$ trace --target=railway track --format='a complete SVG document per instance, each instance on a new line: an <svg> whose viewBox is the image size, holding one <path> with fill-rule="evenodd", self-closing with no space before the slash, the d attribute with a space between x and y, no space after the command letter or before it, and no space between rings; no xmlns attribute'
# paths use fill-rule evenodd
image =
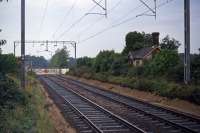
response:
<svg viewBox="0 0 200 133"><path fill-rule="evenodd" d="M71 118L71 120L75 125L78 129L79 132L84 133L118 133L116 132L123 133L146 133L146 132L134 125L107 110L93 102L86 98L80 95L74 91L70 89L67 89L62 86L50 78L48 77L40 77L40 79L50 91L51 91L55 92L50 94L55 95L60 98L64 101L60 106L61 108L62 106L64 115L66 115Z"/></svg>
<svg viewBox="0 0 200 133"><path fill-rule="evenodd" d="M103 90L97 87L80 82L75 80L60 76L53 77L67 83L75 86L83 91L86 90L94 95L98 95L116 103L121 104L122 104L128 108L131 113L134 113L131 115L140 115L145 121L145 119L149 121L150 122L155 123L154 126L167 127L166 132L183 132L196 133L200 133L200 120L183 114L179 113L160 107L144 102L140 101L114 93ZM155 130L151 132L156 132L156 130Z"/></svg>

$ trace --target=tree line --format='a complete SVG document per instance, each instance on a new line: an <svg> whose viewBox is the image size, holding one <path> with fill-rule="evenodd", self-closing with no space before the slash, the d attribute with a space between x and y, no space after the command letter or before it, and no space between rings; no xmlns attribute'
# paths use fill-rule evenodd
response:
<svg viewBox="0 0 200 133"><path fill-rule="evenodd" d="M157 93L157 94L169 97L178 97L184 99L189 99L196 102L196 103L200 103L200 102L196 96L200 96L200 91L197 86L200 84L200 54L191 54L191 69L192 81L191 85L187 86L183 85L183 77L184 73L183 60L183 54L178 54L178 49L181 44L174 38L169 37L168 35L162 39L159 45L161 51L158 53L150 60L145 61L142 66L133 66L128 63L128 55L129 51L134 51L146 47L150 47L154 45L151 34L140 32L135 31L127 34L125 40L126 44L124 48L121 53L117 53L113 50L104 50L99 52L96 57L92 58L88 57L82 57L77 59L77 69L71 69L70 74L73 75L82 77L87 78L95 79L107 82L115 83L132 88L141 89L147 91L152 91ZM188 89L190 93L184 91Z"/></svg>
<svg viewBox="0 0 200 133"><path fill-rule="evenodd" d="M179 46L181 45L180 42L173 38L170 38L169 35L163 38L160 44L160 48L161 50L158 54L157 53L153 59L145 62L144 65L135 67L129 64L128 63L128 53L129 51L133 51L146 47L150 47L154 45L152 42L152 38L151 34L147 34L143 32L142 33L138 32L134 31L136 32L131 32L126 35L126 44L122 52L123 53L117 53L113 50L108 50L100 51L95 58L86 57L78 58L77 60L77 64L78 68L84 67L86 69L91 69L90 71L97 73L105 72L115 76L126 75L152 77L158 77L162 76L164 78L180 82L183 80L183 54L179 54L178 51ZM194 82L199 82L200 78L199 62L200 56L199 54L191 54L191 66L192 78Z"/></svg>

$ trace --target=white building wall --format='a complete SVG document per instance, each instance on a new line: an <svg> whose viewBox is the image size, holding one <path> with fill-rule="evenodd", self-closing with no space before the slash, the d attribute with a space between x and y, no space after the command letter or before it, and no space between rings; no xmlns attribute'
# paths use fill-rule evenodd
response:
<svg viewBox="0 0 200 133"><path fill-rule="evenodd" d="M62 69L33 69L33 70L37 75L41 75L52 74L64 74L70 71L69 70L68 68L64 69L66 68Z"/></svg>

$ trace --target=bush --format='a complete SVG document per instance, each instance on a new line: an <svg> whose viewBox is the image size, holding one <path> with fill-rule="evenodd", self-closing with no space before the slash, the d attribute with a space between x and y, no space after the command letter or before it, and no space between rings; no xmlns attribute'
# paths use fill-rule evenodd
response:
<svg viewBox="0 0 200 133"><path fill-rule="evenodd" d="M200 88L196 87L195 87L192 92L190 96L188 98L190 101L200 105Z"/></svg>
<svg viewBox="0 0 200 133"><path fill-rule="evenodd" d="M98 80L104 82L108 82L110 83L119 85L124 87L128 87L134 89L145 91L152 92L158 95L174 99L175 98L177 98L191 101L192 102L200 105L200 89L197 87L191 86L187 86L179 84L172 82L166 81L166 80L161 78L159 79L138 78L125 76L114 76L104 72L105 73L98 73L94 74L87 72L89 73L85 73L82 75L78 75L85 78Z"/></svg>
<svg viewBox="0 0 200 133"><path fill-rule="evenodd" d="M124 77L120 76L109 76L108 81L108 82L120 85L121 86L128 87L132 88L132 85L131 87L133 80L133 78Z"/></svg>
<svg viewBox="0 0 200 133"><path fill-rule="evenodd" d="M111 51L106 50L108 51L100 51L98 55L96 57L94 61L93 69L98 73L99 72L106 72L110 70L112 63L113 62L116 55L114 51L113 50Z"/></svg>
<svg viewBox="0 0 200 133"><path fill-rule="evenodd" d="M144 67L140 66L141 67L130 67L128 70L127 76L130 77L137 77L143 75L144 71Z"/></svg>
<svg viewBox="0 0 200 133"><path fill-rule="evenodd" d="M195 84L200 84L200 54L196 55L194 55L193 60L191 62L191 73L192 79Z"/></svg>
<svg viewBox="0 0 200 133"><path fill-rule="evenodd" d="M1 74L0 79L0 107L10 108L14 108L16 105L21 104L25 104L25 94L21 91L19 89L17 85L14 81L9 78L5 76L2 76Z"/></svg>
<svg viewBox="0 0 200 133"><path fill-rule="evenodd" d="M175 81L180 82L178 83L183 82L184 76L184 67L183 63L179 62L178 63L178 64L174 66L174 68L169 70L167 74L166 75L168 80Z"/></svg>
<svg viewBox="0 0 200 133"><path fill-rule="evenodd" d="M77 61L77 67L87 66L88 67L92 67L93 63L93 59L88 57L81 57L83 58L78 58Z"/></svg>
<svg viewBox="0 0 200 133"><path fill-rule="evenodd" d="M108 81L108 73L97 73L95 74L94 74L93 78L100 81L104 82Z"/></svg>
<svg viewBox="0 0 200 133"><path fill-rule="evenodd" d="M127 57L121 56L123 55L117 55L119 56L115 57L113 62L112 63L109 71L112 75L117 76L127 75L128 71L128 63L127 65L128 60Z"/></svg>
<svg viewBox="0 0 200 133"><path fill-rule="evenodd" d="M37 76L35 72L31 71L27 72L27 75L31 76L35 78L37 77L35 76Z"/></svg>
<svg viewBox="0 0 200 133"><path fill-rule="evenodd" d="M4 55L0 54L0 72L3 74L15 72L17 71L18 63L17 65L17 60L14 55L10 54L6 54Z"/></svg>
<svg viewBox="0 0 200 133"><path fill-rule="evenodd" d="M179 58L178 53L176 51L166 50L162 50L161 52L156 55L155 56L152 60L152 61L148 63L145 67L145 74L147 75L151 75L155 77L155 76L166 75L168 72L173 70L175 65L176 66L179 62L180 61Z"/></svg>
<svg viewBox="0 0 200 133"><path fill-rule="evenodd" d="M10 123L13 121L8 120L8 117L11 118L11 116L19 106L23 106L27 105L27 98L25 94L25 93L20 90L19 90L18 86L13 80L9 78L4 75L0 75L0 122L0 132L8 131L9 130L6 130L10 128L8 123Z"/></svg>

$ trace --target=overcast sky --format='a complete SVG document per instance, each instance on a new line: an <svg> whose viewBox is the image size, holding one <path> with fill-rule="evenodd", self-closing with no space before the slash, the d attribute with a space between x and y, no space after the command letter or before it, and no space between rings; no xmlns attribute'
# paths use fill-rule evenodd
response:
<svg viewBox="0 0 200 133"><path fill-rule="evenodd" d="M96 4L91 0L26 0L26 40L70 40L78 42L77 47L77 57L86 56L94 57L101 50L114 50L117 52L121 52L125 44L125 35L131 31L136 31L149 33L156 32L160 32L160 39L168 34L180 41L183 45L179 48L179 52L183 52L184 28L184 23L183 0L157 0L158 4L170 1L169 3L157 9L157 18L147 16L135 17L148 9L137 0L108 0L107 7L108 13L107 17L98 15L87 15L81 19L80 18L86 14ZM3 53L13 53L13 40L20 40L20 0L9 0L9 2L4 2L0 3L0 28L2 31L0 34L0 39L5 39L8 41L7 45L3 47ZM191 53L198 52L200 38L200 0L191 0ZM49 59L51 55L47 52L44 52L45 48L44 46L30 44L26 46L26 54L36 55L38 56L42 55ZM96 6L90 13L105 13L100 7ZM126 20L130 20L123 24L105 31L103 30ZM153 0L144 0L149 6L153 8L154 4ZM67 45L72 57L74 55L73 46ZM53 45L49 47L50 52L62 47L54 47ZM20 55L20 46L17 46L17 55ZM101 3L104 7L104 0L97 0L103 2ZM85 41L82 41L90 37L92 38ZM96 33L100 33L95 37Z"/></svg>

